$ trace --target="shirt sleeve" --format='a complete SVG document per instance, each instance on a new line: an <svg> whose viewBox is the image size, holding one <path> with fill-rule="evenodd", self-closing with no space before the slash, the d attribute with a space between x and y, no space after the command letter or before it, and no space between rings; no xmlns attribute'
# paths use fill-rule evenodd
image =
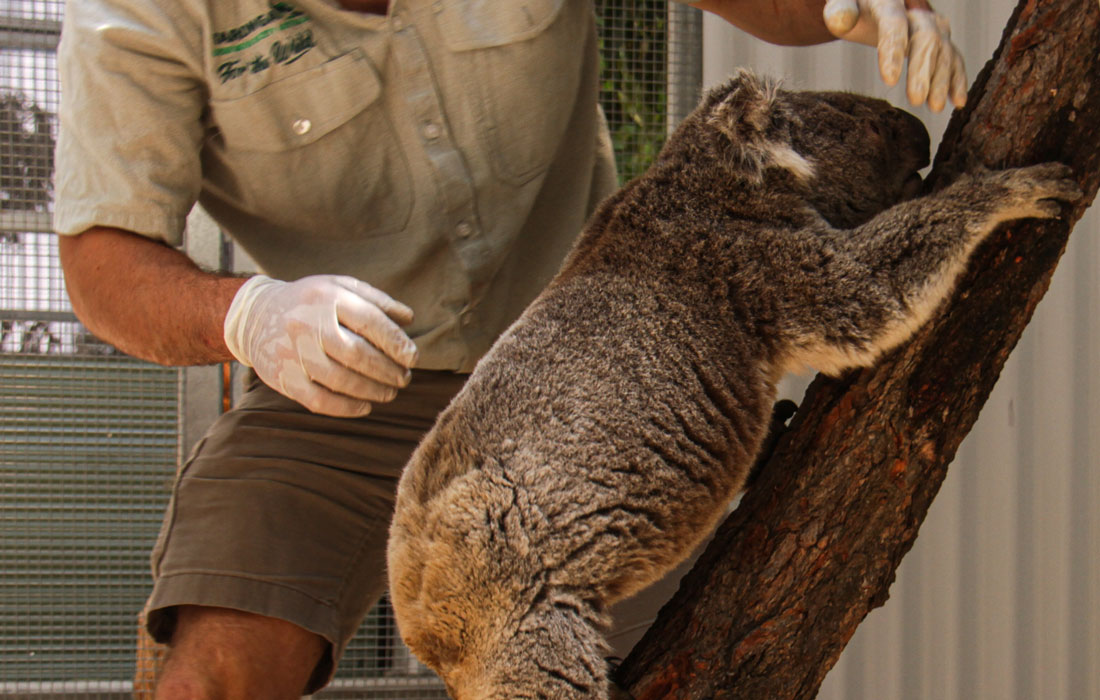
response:
<svg viewBox="0 0 1100 700"><path fill-rule="evenodd" d="M177 3L154 0L80 0L67 3L58 55L61 90L55 184L54 229L60 234L76 234L96 225L123 229L175 245L181 244L185 219L201 187L200 151L204 130L202 119L206 98L200 54L202 43L197 23L190 23L179 13L170 16L168 8Z"/></svg>

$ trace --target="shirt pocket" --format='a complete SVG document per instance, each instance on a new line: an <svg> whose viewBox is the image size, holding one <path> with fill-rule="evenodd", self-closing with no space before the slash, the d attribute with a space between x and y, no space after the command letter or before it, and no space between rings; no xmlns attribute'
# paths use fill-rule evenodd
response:
<svg viewBox="0 0 1100 700"><path fill-rule="evenodd" d="M317 237L385 234L404 229L410 215L413 197L408 163L385 109L381 83L376 70L361 50L355 50L236 98L211 101L211 120L216 130L207 148L214 156L206 159L219 192L234 199L231 205L284 228Z"/></svg>
<svg viewBox="0 0 1100 700"><path fill-rule="evenodd" d="M478 119L481 138L490 152L495 173L506 182L522 185L547 169L563 138L576 100L592 3L579 0L475 0L468 2L443 2L437 14L437 25L451 59L469 79L466 97Z"/></svg>
<svg viewBox="0 0 1100 700"><path fill-rule="evenodd" d="M267 152L281 151L310 144L318 140L370 106L381 95L381 84L362 52L355 51L325 62L317 67L277 81L245 96L226 100L212 100L211 107L215 123L223 136L227 148L232 150Z"/></svg>

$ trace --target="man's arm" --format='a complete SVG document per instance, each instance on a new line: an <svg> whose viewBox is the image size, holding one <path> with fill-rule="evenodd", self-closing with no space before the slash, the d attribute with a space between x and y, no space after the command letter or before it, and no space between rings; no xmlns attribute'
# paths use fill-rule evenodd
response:
<svg viewBox="0 0 1100 700"><path fill-rule="evenodd" d="M223 325L227 310L245 279L204 272L182 253L157 241L115 228L97 227L75 236L59 236L59 253L68 292L77 316L94 334L130 355L164 365L188 365L211 364L234 359L223 340Z"/></svg>
<svg viewBox="0 0 1100 700"><path fill-rule="evenodd" d="M700 0L690 5L721 17L735 26L767 42L780 45L803 46L823 43L837 39L827 28L823 19L824 0L774 0L770 2L755 2L748 0Z"/></svg>
<svg viewBox="0 0 1100 700"><path fill-rule="evenodd" d="M690 5L721 17L735 26L767 42L780 45L803 46L818 44L835 40L839 37L827 27L824 17L825 0L771 0L767 2L756 2L749 0L698 0ZM904 8L933 11L927 0L905 0ZM866 25L872 24L872 18L856 16ZM874 29L860 28L864 34Z"/></svg>
<svg viewBox="0 0 1100 700"><path fill-rule="evenodd" d="M877 47L880 73L885 84L892 86L899 82L905 62L909 65L905 91L911 104L918 105L926 102L933 111L941 111L948 101L960 108L966 102L967 80L963 59L951 40L949 20L933 10L927 0L783 0L700 0L692 6L712 13L763 40L780 45L813 45L838 38Z"/></svg>
<svg viewBox="0 0 1100 700"><path fill-rule="evenodd" d="M412 323L413 311L362 281L340 275L316 275L287 283L259 275L248 280L205 272L183 254L156 241L118 229L97 226L78 235L60 237L59 252L71 301L79 318L93 333L133 356L166 365L210 364L235 359L253 368L265 383L315 412L341 416L365 415L373 402L390 401L409 382L417 357L417 348L400 327Z"/></svg>

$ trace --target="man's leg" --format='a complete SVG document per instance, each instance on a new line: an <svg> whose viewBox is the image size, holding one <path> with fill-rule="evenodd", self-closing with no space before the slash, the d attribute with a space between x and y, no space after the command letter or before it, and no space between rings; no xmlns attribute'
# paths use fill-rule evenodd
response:
<svg viewBox="0 0 1100 700"><path fill-rule="evenodd" d="M177 610L177 625L169 653L161 672L156 694L157 700L252 700L259 698L274 700L295 700L304 694L308 682L329 643L319 636L287 621L229 609L195 606L180 606Z"/></svg>
<svg viewBox="0 0 1100 700"><path fill-rule="evenodd" d="M146 610L147 628L154 640L171 646L155 693L159 700L222 698L295 698L324 686L356 628L385 589L385 547L397 479L412 450L465 379L454 374L414 371L413 382L392 403L379 405L364 419L337 419L313 414L255 382L237 407L220 417L179 473L153 562L155 585Z"/></svg>

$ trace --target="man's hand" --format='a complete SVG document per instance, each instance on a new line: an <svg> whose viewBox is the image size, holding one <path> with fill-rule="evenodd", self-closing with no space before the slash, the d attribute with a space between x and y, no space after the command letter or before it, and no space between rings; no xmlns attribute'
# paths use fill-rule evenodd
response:
<svg viewBox="0 0 1100 700"><path fill-rule="evenodd" d="M904 60L908 57L907 97L916 106L926 101L933 111L942 111L948 97L957 108L966 104L967 81L963 59L950 39L950 27L947 19L932 9L925 0L827 0L823 10L825 24L834 35L842 39L877 47L880 73L886 85L894 85L899 81Z"/></svg>
<svg viewBox="0 0 1100 700"><path fill-rule="evenodd" d="M400 326L412 323L412 310L364 282L348 276L317 275L286 283L260 275L243 284L225 317L224 336L228 348L241 363L252 367L265 383L314 412L335 416L353 417L368 414L372 403L393 400L398 389L408 384L418 350Z"/></svg>

